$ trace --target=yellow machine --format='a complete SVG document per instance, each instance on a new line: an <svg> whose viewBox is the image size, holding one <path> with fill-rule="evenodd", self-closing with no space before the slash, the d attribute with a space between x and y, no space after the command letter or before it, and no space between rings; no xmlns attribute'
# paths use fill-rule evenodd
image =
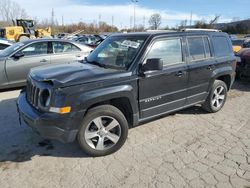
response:
<svg viewBox="0 0 250 188"><path fill-rule="evenodd" d="M239 52L242 48L242 46L238 45L233 45L233 50L235 54Z"/></svg>
<svg viewBox="0 0 250 188"><path fill-rule="evenodd" d="M34 24L34 20L22 19L17 19L16 22L16 24L13 20L14 26L11 26L0 29L0 37L5 38L8 40L16 41L17 42L29 39L36 38L50 38L51 36L51 29L50 27L46 29L36 29Z"/></svg>

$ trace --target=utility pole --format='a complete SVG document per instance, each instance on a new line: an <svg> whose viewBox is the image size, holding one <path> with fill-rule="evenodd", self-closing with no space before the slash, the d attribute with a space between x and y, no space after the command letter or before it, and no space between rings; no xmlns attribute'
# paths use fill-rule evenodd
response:
<svg viewBox="0 0 250 188"><path fill-rule="evenodd" d="M140 2L137 0L131 0L131 1L134 5L134 28L133 28L135 32L136 26L136 3Z"/></svg>
<svg viewBox="0 0 250 188"><path fill-rule="evenodd" d="M112 14L112 28L114 25L114 16Z"/></svg>
<svg viewBox="0 0 250 188"><path fill-rule="evenodd" d="M133 19L131 15L130 17L130 30L132 30L132 19Z"/></svg>
<svg viewBox="0 0 250 188"><path fill-rule="evenodd" d="M99 29L100 27L102 16L103 15L99 14L99 19L98 21Z"/></svg>
<svg viewBox="0 0 250 188"><path fill-rule="evenodd" d="M143 19L143 29L145 29L145 19L146 19L144 14Z"/></svg>
<svg viewBox="0 0 250 188"><path fill-rule="evenodd" d="M111 29L113 33L114 21L114 16L112 14L112 29Z"/></svg>
<svg viewBox="0 0 250 188"><path fill-rule="evenodd" d="M193 14L191 10L190 19L190 28L192 25L192 20Z"/></svg>
<svg viewBox="0 0 250 188"><path fill-rule="evenodd" d="M64 16L62 16L62 26L64 26Z"/></svg>
<svg viewBox="0 0 250 188"><path fill-rule="evenodd" d="M51 26L52 34L54 34L54 19L55 13L54 12L54 8L52 8L51 17Z"/></svg>

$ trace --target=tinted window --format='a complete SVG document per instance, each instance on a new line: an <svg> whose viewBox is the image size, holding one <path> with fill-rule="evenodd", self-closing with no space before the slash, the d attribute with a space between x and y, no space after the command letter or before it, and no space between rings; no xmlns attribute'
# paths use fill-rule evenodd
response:
<svg viewBox="0 0 250 188"><path fill-rule="evenodd" d="M230 55L232 52L232 48L230 48L227 38L222 36L216 36L214 37L213 38L213 42L214 46L215 54L217 57L222 57Z"/></svg>
<svg viewBox="0 0 250 188"><path fill-rule="evenodd" d="M9 45L4 44L0 44L0 50L2 50L8 47Z"/></svg>
<svg viewBox="0 0 250 188"><path fill-rule="evenodd" d="M46 42L38 42L40 43L35 43L30 45L22 50L21 51L23 52L25 56L40 55L47 54L48 50L48 43Z"/></svg>
<svg viewBox="0 0 250 188"><path fill-rule="evenodd" d="M197 37L193 38L188 38L188 43L189 53L192 60L196 60L205 58L205 53L203 41L202 37Z"/></svg>
<svg viewBox="0 0 250 188"><path fill-rule="evenodd" d="M64 42L53 42L53 52L56 53L62 53L75 52L80 51L80 49L74 45L70 43Z"/></svg>
<svg viewBox="0 0 250 188"><path fill-rule="evenodd" d="M161 58L163 61L164 66L180 63L184 62L183 61L182 54L181 39L177 39L177 38L175 39L170 39L161 41L157 41L154 43L147 56L147 59L156 58Z"/></svg>
<svg viewBox="0 0 250 188"><path fill-rule="evenodd" d="M209 41L207 37L203 37L205 50L205 54L206 58L212 57L211 56L211 49L209 43Z"/></svg>

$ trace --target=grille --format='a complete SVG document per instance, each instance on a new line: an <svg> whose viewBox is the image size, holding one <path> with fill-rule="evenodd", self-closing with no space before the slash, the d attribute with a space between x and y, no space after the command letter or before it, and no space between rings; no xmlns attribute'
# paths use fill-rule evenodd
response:
<svg viewBox="0 0 250 188"><path fill-rule="evenodd" d="M27 99L31 105L32 105L37 108L38 108L38 103L40 90L35 84L30 81L28 81L27 84Z"/></svg>

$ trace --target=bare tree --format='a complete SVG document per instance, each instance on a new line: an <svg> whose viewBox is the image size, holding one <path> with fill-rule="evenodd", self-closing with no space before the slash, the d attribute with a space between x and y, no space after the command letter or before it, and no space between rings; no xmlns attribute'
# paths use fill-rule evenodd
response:
<svg viewBox="0 0 250 188"><path fill-rule="evenodd" d="M161 24L161 15L159 14L155 14L151 15L151 16L149 20L149 23L152 29L156 30L157 29L158 29Z"/></svg>
<svg viewBox="0 0 250 188"><path fill-rule="evenodd" d="M1 20L6 22L10 22L14 19L19 18L27 18L28 16L25 10L17 3L13 1L9 0L0 0L0 16Z"/></svg>

